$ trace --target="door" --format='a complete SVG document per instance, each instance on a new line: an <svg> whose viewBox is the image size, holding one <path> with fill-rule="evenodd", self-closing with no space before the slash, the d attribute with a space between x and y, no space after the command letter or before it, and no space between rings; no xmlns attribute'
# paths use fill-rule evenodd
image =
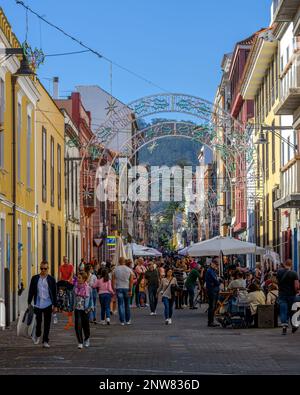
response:
<svg viewBox="0 0 300 395"><path fill-rule="evenodd" d="M54 225L51 225L50 237L51 259L51 272L52 276L55 276L55 238L54 229Z"/></svg>
<svg viewBox="0 0 300 395"><path fill-rule="evenodd" d="M5 283L4 279L5 263L5 220L1 217L0 224L0 298L4 299L5 295Z"/></svg>
<svg viewBox="0 0 300 395"><path fill-rule="evenodd" d="M27 289L29 286L32 275L32 236L31 227L28 227L27 230Z"/></svg>

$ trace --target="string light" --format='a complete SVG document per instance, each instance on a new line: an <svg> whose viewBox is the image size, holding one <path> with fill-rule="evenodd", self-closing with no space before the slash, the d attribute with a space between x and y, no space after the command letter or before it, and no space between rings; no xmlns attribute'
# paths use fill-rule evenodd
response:
<svg viewBox="0 0 300 395"><path fill-rule="evenodd" d="M102 54L98 51L92 48L80 40L70 34L58 26L49 21L35 11L27 5L21 0L15 0L16 4L20 5L33 14L42 21L58 31L78 44L87 50L87 52L91 52L99 58L103 59L111 63L111 64L145 82L165 92L169 92L167 90L156 84L150 80L131 70L115 62Z"/></svg>

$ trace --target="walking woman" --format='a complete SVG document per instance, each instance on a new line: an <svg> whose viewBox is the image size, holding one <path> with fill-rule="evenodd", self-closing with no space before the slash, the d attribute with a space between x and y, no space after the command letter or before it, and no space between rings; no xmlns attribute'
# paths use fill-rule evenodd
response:
<svg viewBox="0 0 300 395"><path fill-rule="evenodd" d="M101 309L101 314L100 318L103 325L105 325L105 321L109 326L110 324L110 306L112 295L114 295L114 292L112 287L112 283L109 276L109 272L107 269L103 269L105 270L102 270L100 279L97 279L97 280L94 285L94 289L98 289L99 298Z"/></svg>
<svg viewBox="0 0 300 395"><path fill-rule="evenodd" d="M89 315L93 308L92 290L87 282L88 276L86 272L80 272L78 275L76 284L74 288L74 296L75 304L74 302L75 322L75 330L78 342L78 348L81 349L84 347L89 347L90 343L89 342L90 334Z"/></svg>
<svg viewBox="0 0 300 395"><path fill-rule="evenodd" d="M162 301L164 305L165 324L168 325L172 323L173 307L175 299L175 293L177 286L177 281L173 274L173 270L172 269L168 269L166 275L166 277L161 280L161 283L158 289L157 293L161 295L162 297Z"/></svg>
<svg viewBox="0 0 300 395"><path fill-rule="evenodd" d="M88 284L92 290L92 295L93 305L94 307L90 314L89 319L90 319L90 323L92 323L96 324L96 310L97 294L97 290L94 286L97 280L97 276L95 275L93 267L90 265L86 265L85 267L85 271L87 274L87 282Z"/></svg>

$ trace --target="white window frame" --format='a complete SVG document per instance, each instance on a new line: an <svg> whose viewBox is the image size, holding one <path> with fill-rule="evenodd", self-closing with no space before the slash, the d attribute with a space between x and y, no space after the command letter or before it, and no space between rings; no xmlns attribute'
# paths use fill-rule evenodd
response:
<svg viewBox="0 0 300 395"><path fill-rule="evenodd" d="M28 105L27 108L27 126L26 124L27 132L27 137L26 142L27 146L26 151L27 149L26 166L26 177L27 189L31 188L32 181L31 178L31 167L32 157L31 153L32 137L32 105Z"/></svg>
<svg viewBox="0 0 300 395"><path fill-rule="evenodd" d="M22 124L22 105L21 100L18 100L17 107L17 175L18 181L21 181L21 144Z"/></svg>

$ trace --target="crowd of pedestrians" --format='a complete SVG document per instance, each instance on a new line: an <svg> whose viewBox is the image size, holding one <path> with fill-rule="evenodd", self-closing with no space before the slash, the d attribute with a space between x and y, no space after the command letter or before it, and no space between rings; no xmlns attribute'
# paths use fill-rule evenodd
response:
<svg viewBox="0 0 300 395"><path fill-rule="evenodd" d="M223 278L219 276L219 259L214 257L209 266L188 257L180 258L172 257L149 259L139 258L134 261L120 257L118 266L112 267L111 262L86 264L82 261L76 271L65 256L59 269L58 282L48 273L49 268L48 261L41 262L39 274L32 277L28 294L28 305L34 304L34 310L36 318L36 327L33 339L34 344L39 344L42 333L42 320L44 320L44 326L42 342L44 348L49 348L49 334L52 317L54 324L58 322L58 312L66 315L68 319L64 330L74 327L79 349L90 346L90 325L99 322L103 325L110 325L112 316L118 313L120 326L132 325L131 314L132 308L149 308L151 316L156 316L158 303L160 300L164 307L164 323L168 325L172 324L173 311L187 308L197 310L197 302L208 303L208 327L220 326L215 322L215 314L220 296L220 290L228 290L245 289L249 300L251 315L257 315L257 306L261 304L275 304L276 314L280 313L280 318L283 334L287 333L293 303L299 300L299 283L297 273L292 270L292 263L289 259L276 271L269 269L263 273L259 264L254 272L246 271L238 265L226 265ZM97 299L99 299L100 311L97 310ZM293 327L291 331L295 332L297 328Z"/></svg>

